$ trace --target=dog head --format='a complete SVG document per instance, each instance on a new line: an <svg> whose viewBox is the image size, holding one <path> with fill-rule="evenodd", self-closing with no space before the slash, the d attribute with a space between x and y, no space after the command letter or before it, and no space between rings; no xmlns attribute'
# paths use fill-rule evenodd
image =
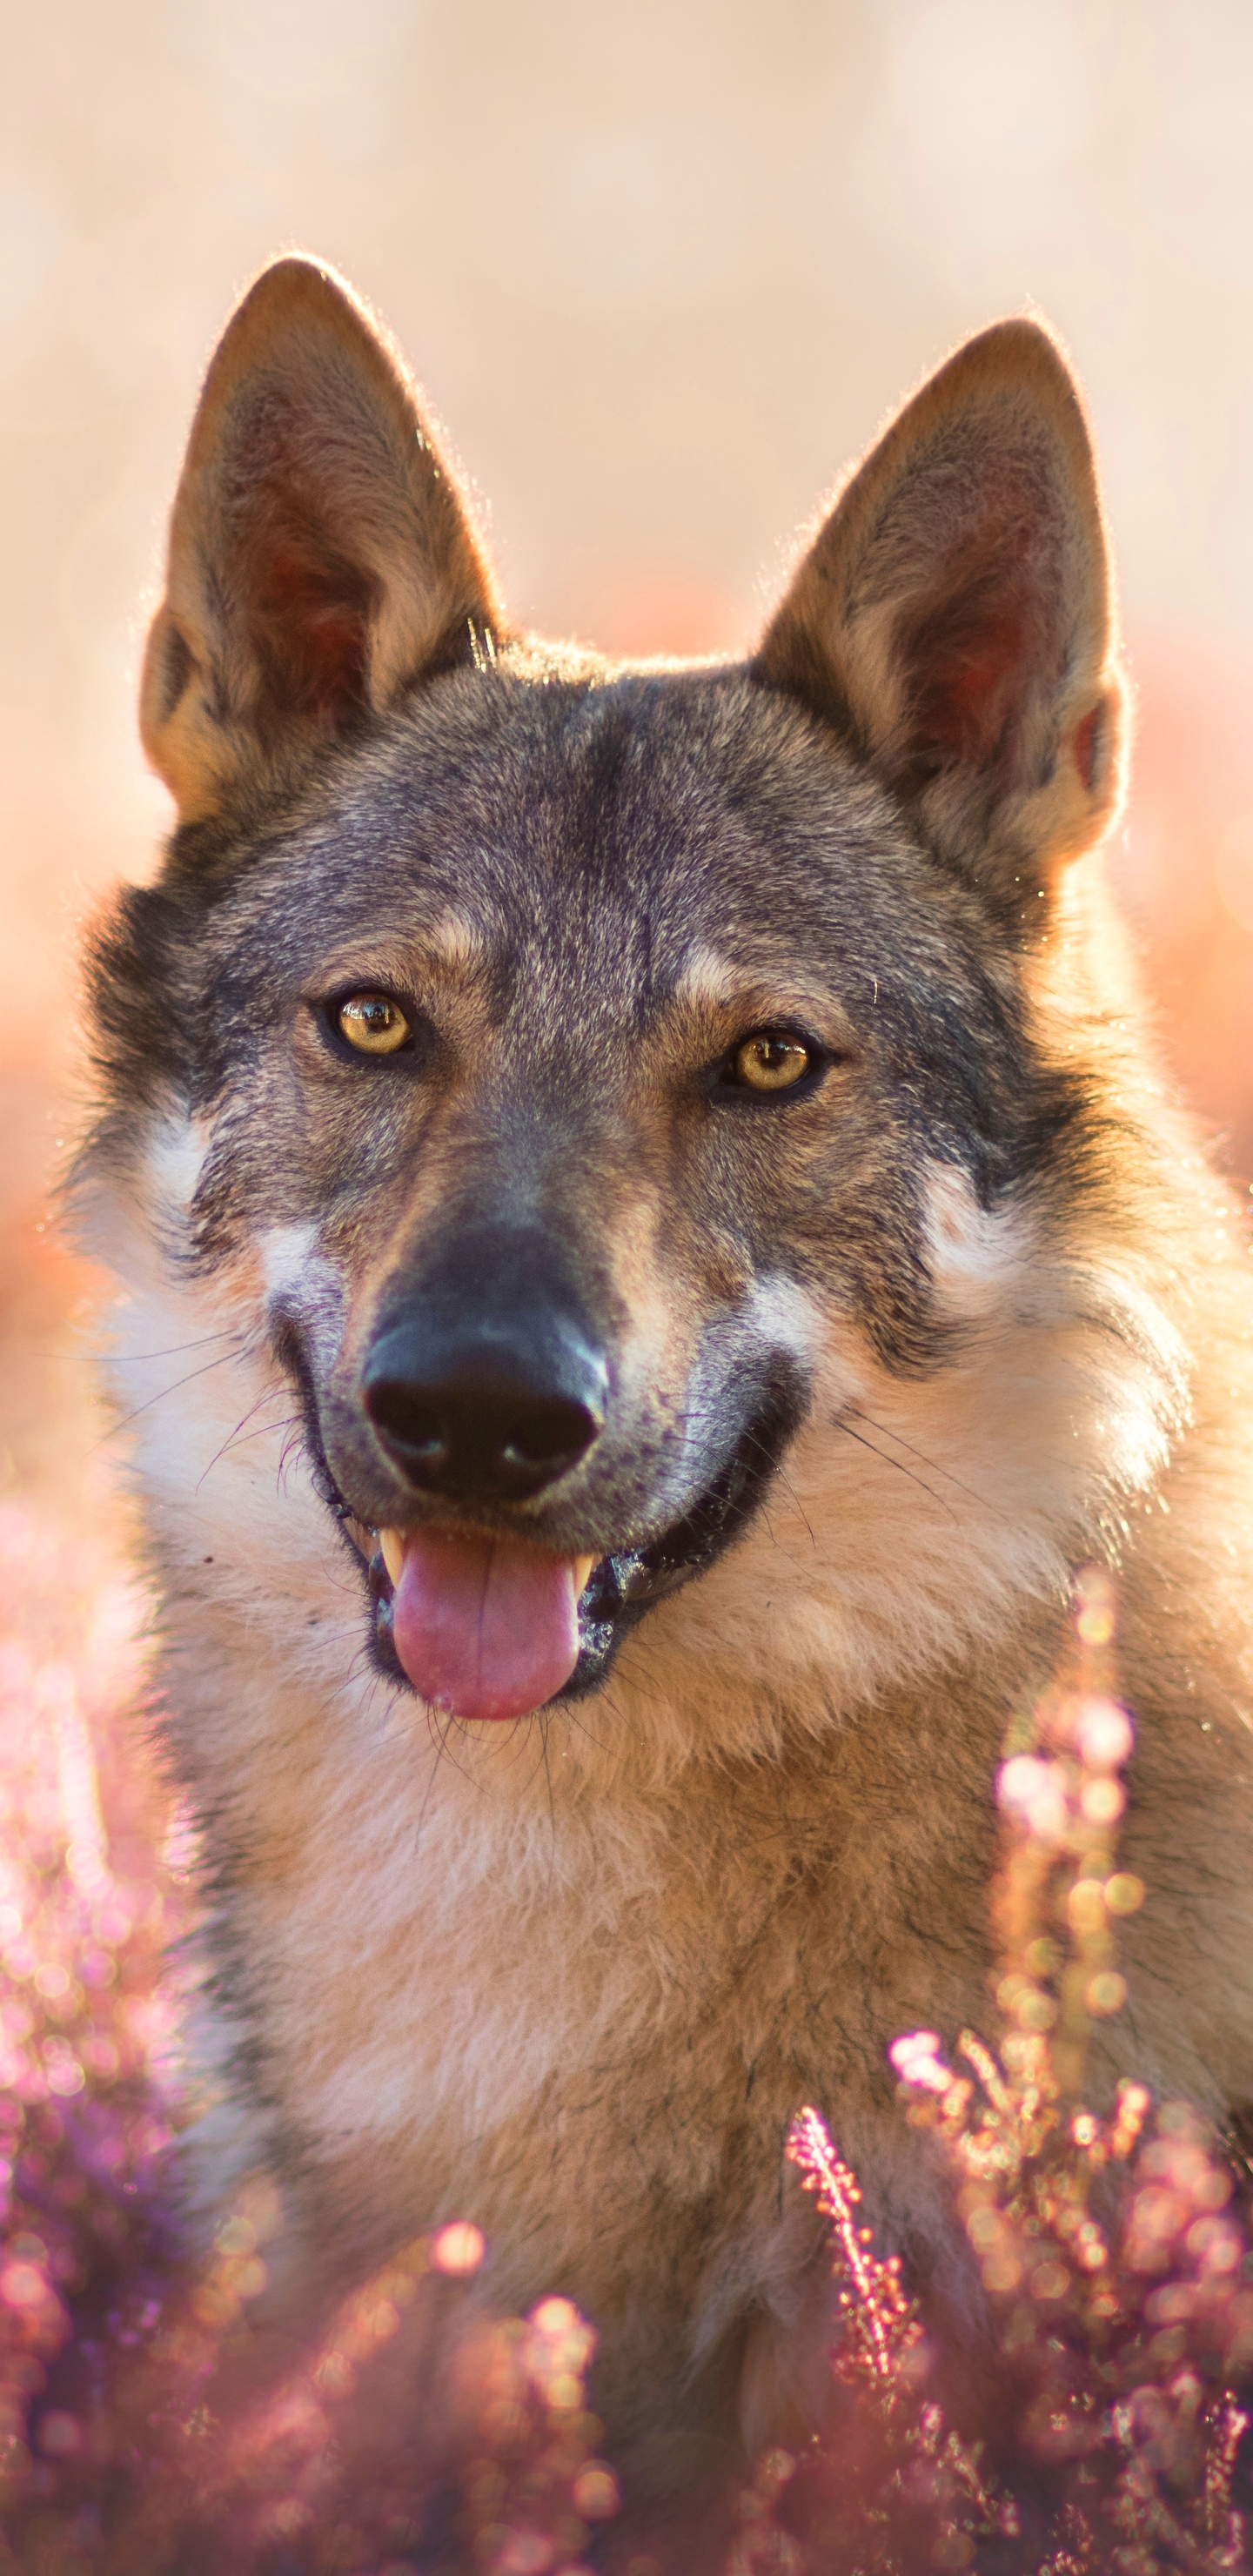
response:
<svg viewBox="0 0 1253 2576"><path fill-rule="evenodd" d="M285 259L244 298L210 367L174 511L167 586L144 669L143 738L181 813L159 883L128 895L98 945L93 992L110 1088L95 1164L125 1186L172 1128L194 1143L194 1173L164 1245L181 1276L224 1282L249 1333L293 1383L321 1496L361 1554L374 1652L390 1675L468 1719L513 1716L596 1689L627 1632L711 1569L840 1432L876 1449L857 1423L869 1386L884 1400L961 1379L1010 1241L1020 1310L1099 1192L1106 1156L1087 1063L1043 1034L1041 961L1056 954L1071 862L1103 833L1120 789L1120 694L1103 523L1084 418L1064 359L1042 327L1011 320L964 346L904 409L823 519L749 664L627 667L511 635L465 499L420 400L374 320L326 270Z"/></svg>

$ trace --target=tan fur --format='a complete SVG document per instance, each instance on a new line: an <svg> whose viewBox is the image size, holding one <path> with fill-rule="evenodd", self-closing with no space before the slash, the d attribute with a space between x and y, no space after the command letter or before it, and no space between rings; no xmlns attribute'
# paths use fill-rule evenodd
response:
<svg viewBox="0 0 1253 2576"><path fill-rule="evenodd" d="M165 1609L179 1763L232 1874L228 1924L239 1989L198 2006L194 2062L209 2099L188 2146L194 2195L209 2226L243 2172L280 2154L288 2206L273 2279L288 2312L436 2218L472 2214L491 2239L490 2293L510 2303L568 2290L602 2326L602 2409L657 2460L674 2421L694 2440L794 2433L812 2407L824 2325L811 2209L782 2179L782 2138L803 2099L823 2102L883 2224L961 2307L961 2242L922 2146L894 2111L883 2051L901 2029L986 2024L990 1779L1005 1730L1048 1676L1074 1565L1097 1553L1121 1574L1126 1691L1141 1732L1126 1858L1151 1889L1130 1940L1132 1996L1092 2071L1098 2092L1124 2067L1225 2114L1253 2097L1253 1689L1247 1585L1253 1550L1253 1360L1247 1254L1233 1204L1160 1084L1097 861L1062 863L1097 836L1117 796L1119 685L1098 498L1075 389L1045 334L1011 322L953 358L859 471L766 633L761 667L776 686L818 669L870 767L972 879L1043 905L1004 959L1047 1059L1079 1064L1110 1113L1099 1169L1061 1212L1026 1193L988 1207L953 1158L921 1159L928 1265L949 1348L942 1367L889 1366L868 1329L783 1265L745 1280L678 1203L665 1085L769 1009L836 1009L813 961L777 942L754 985L708 941L691 951L668 1018L581 1133L577 1196L627 1313L622 1378L638 1422L683 1375L699 1322L729 1295L813 1372L814 1402L749 1535L629 1636L601 1693L508 1730L443 1724L364 1665L359 1586L292 1436L293 1388L269 1349L271 1301L298 1287L345 1385L388 1279L433 1228L515 1074L489 1000L480 930L446 908L425 941L380 922L376 950L328 948L324 971L431 973L458 1065L400 1128L386 1187L345 1187L343 1214L263 1225L198 1279L168 1260L189 1238L215 1127L175 1104L91 1183L96 1241L124 1283L115 1339ZM981 782L913 764L909 641L983 506L967 487L973 422L1007 469L1011 520L1025 486L1058 485L1065 538L1041 575L1052 683L1032 677L1018 734L992 741ZM453 614L495 617L459 534L432 597L388 591L369 666L381 702ZM279 274L276 323L257 288L208 382L209 423L257 329L289 369L346 325L312 280ZM172 736L147 719L164 772L200 813L243 739L192 694ZM170 593L199 664L221 656L194 585L193 511L211 511L219 448L202 427L178 508ZM300 1116L334 1174L353 1172L350 1113L308 1073ZM248 2017L265 2029L267 2104L232 2089L228 2055ZM561 1026L562 975L551 954L533 966L535 1027ZM298 304L316 333L290 357L284 330ZM856 1064L829 1095L854 1115Z"/></svg>
<svg viewBox="0 0 1253 2576"><path fill-rule="evenodd" d="M1252 1392L1245 1278L1226 1200L1193 1169L1167 1231L1212 1245L1205 1282L1160 1252L1119 1283L1144 1351L1094 1355L1083 1326L1085 1246L1067 1278L1032 1277L1029 1246L976 1248L940 1187L954 1307L975 1325L968 1366L941 1389L893 1390L854 1352L830 1354L832 1378L854 1383L890 1461L895 1436L932 1491L820 1436L803 1440L767 1526L625 1650L611 1687L612 1728L591 1709L538 1745L462 1728L447 1753L411 1702L392 1715L374 1679L322 1681L328 1641L349 1665L357 1619L317 1506L275 1431L229 1447L238 1418L264 1426L267 1380L243 1354L140 1421L144 1481L202 1666L190 1683L206 1792L239 1813L254 1855L243 1923L254 1970L266 1980L293 2115L309 2145L315 2219L298 2269L315 2269L323 2227L375 2246L437 2217L471 2211L490 2228L499 2296L527 2300L554 2282L617 2321L606 2362L628 2423L645 2413L689 2301L700 2319L692 2360L744 2306L790 2318L811 2235L796 2207L773 2212L781 2128L803 2095L822 2092L888 2226L918 2228L909 2136L875 2098L883 2032L988 2021L980 1914L990 1840L985 1790L1032 1630L1066 1581L1067 1565L1099 1540L1085 1499L1095 1478L1123 1544L1128 1697L1147 1724L1128 1858L1157 1892L1136 1929L1132 2008L1109 2037L1112 2063L1220 2109L1252 2084L1253 1975L1247 1850L1253 1745L1231 1730L1232 1691L1247 1712L1243 1579L1252 1534L1246 1463L1223 1418ZM848 2052L839 2067L781 2042L775 2018L799 1950L837 1987ZM210 2209L265 2155L265 2133L227 2112L204 2121L195 2156ZM752 2112L707 2099L701 2027L733 2014L741 2066L758 2070ZM188 1334L189 1305L145 1295L129 1310L126 1356ZM662 2279L651 2274L649 2212L660 2189L676 2223ZM740 2138L733 2170L692 2160L696 2130ZM276 1656L266 1636L276 1595L291 1602L297 1645ZM531 2109L556 2087L571 2100L527 2147ZM168 1364L125 1372L132 1403L171 1380ZM912 1941L893 1930L898 1876L914 1888ZM1176 1317L1207 1356L1184 1387ZM776 2431L757 2353L752 2429ZM1205 1855L1179 1913L1179 1848ZM813 1527L840 1533L838 1566L816 1550ZM868 1756L877 1785L873 1825L858 1789ZM1214 1678L1172 1702L1179 1667ZM198 1595L204 1556L215 1560L213 1605ZM190 1320L240 1322L229 1300ZM1052 1469L1041 1464L1040 1433L1057 1424Z"/></svg>

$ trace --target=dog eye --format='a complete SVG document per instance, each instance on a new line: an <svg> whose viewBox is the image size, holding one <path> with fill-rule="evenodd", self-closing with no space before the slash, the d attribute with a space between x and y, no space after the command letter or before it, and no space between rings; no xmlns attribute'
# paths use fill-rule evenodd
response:
<svg viewBox="0 0 1253 2576"><path fill-rule="evenodd" d="M756 1033L742 1042L732 1055L728 1070L731 1083L762 1093L775 1093L791 1088L810 1071L815 1061L814 1053L802 1040L788 1032L765 1030Z"/></svg>
<svg viewBox="0 0 1253 2576"><path fill-rule="evenodd" d="M340 1033L355 1050L372 1055L385 1055L397 1052L410 1038L409 1022L396 1002L383 992L367 991L350 995L336 1007L335 1022Z"/></svg>

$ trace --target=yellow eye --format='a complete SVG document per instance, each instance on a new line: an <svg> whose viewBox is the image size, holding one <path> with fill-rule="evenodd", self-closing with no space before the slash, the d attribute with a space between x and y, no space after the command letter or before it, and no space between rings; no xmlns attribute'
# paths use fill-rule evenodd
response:
<svg viewBox="0 0 1253 2576"><path fill-rule="evenodd" d="M795 1085L811 1068L814 1059L811 1050L799 1039L785 1032L763 1031L742 1042L733 1056L733 1079L739 1084L760 1092L779 1092Z"/></svg>
<svg viewBox="0 0 1253 2576"><path fill-rule="evenodd" d="M410 1034L409 1023L397 1004L382 992L366 991L352 995L338 1006L336 1017L339 1031L356 1050L373 1055L392 1054L404 1045Z"/></svg>

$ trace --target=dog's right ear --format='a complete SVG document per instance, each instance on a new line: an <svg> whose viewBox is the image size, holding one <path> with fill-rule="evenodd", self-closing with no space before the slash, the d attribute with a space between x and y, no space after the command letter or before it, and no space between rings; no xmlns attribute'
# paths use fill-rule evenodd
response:
<svg viewBox="0 0 1253 2576"><path fill-rule="evenodd" d="M263 789L295 785L319 746L397 704L413 683L481 650L503 627L495 585L466 505L396 351L342 280L308 259L284 258L263 272L236 310L210 363L172 515L166 593L149 636L142 684L141 731L148 756L173 793L183 822L213 814L252 783Z"/></svg>

